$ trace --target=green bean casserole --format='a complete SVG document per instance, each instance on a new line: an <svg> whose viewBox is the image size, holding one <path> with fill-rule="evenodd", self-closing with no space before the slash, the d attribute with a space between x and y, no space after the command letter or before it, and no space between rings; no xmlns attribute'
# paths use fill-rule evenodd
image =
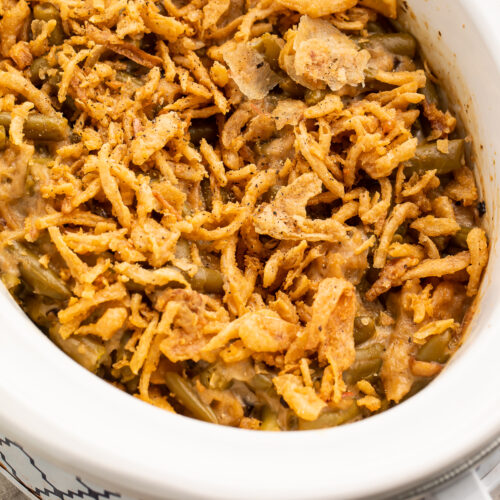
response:
<svg viewBox="0 0 500 500"><path fill-rule="evenodd" d="M0 266L3 282L29 317L55 344L77 362L121 390L168 411L219 424L258 430L319 429L359 420L399 404L432 381L461 343L488 258L488 240L480 222L485 209L477 191L470 155L470 138L459 132L450 105L412 35L401 26L395 0L51 0L0 0Z"/></svg>

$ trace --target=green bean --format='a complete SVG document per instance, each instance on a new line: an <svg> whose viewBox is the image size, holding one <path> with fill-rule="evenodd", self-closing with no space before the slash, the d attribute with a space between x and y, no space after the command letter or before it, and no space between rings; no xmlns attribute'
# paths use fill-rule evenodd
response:
<svg viewBox="0 0 500 500"><path fill-rule="evenodd" d="M30 66L30 79L34 85L40 85L47 76L47 71L51 69L51 67L45 57L39 57L34 59Z"/></svg>
<svg viewBox="0 0 500 500"><path fill-rule="evenodd" d="M290 97L297 98L303 98L306 90L306 88L299 84L295 82L289 77L284 77L279 84L280 89L284 92L284 94Z"/></svg>
<svg viewBox="0 0 500 500"><path fill-rule="evenodd" d="M409 392L405 395L401 402L405 401L410 398L423 389L429 384L432 379L432 377L429 377L425 378L420 378L416 380L415 381L412 385Z"/></svg>
<svg viewBox="0 0 500 500"><path fill-rule="evenodd" d="M190 383L177 373L173 372L167 372L165 375L165 382L168 388L174 396L194 417L207 422L218 423L217 417L211 407L201 401L190 384Z"/></svg>
<svg viewBox="0 0 500 500"><path fill-rule="evenodd" d="M316 90L306 89L304 98L305 102L308 106L312 106L317 104L325 98L328 92L325 89L321 90Z"/></svg>
<svg viewBox="0 0 500 500"><path fill-rule="evenodd" d="M372 378L378 374L380 370L382 364L382 360L380 359L375 359L359 361L355 361L351 367L346 371L344 372L343 377L345 382L350 385L354 384L359 381L363 379L367 379Z"/></svg>
<svg viewBox="0 0 500 500"><path fill-rule="evenodd" d="M365 81L368 82L372 83L374 80L376 85L377 84L376 77L379 70L376 68L367 67L366 69L365 67L364 73Z"/></svg>
<svg viewBox="0 0 500 500"><path fill-rule="evenodd" d="M4 126L0 125L0 150L2 150L6 148L8 143L8 139L6 135L6 131Z"/></svg>
<svg viewBox="0 0 500 500"><path fill-rule="evenodd" d="M375 322L371 317L367 316L357 316L354 321L354 336L355 344L358 345L363 343L373 336L375 332Z"/></svg>
<svg viewBox="0 0 500 500"><path fill-rule="evenodd" d="M280 431L281 429L278 423L277 415L268 407L270 406L265 406L263 410L262 418L262 422L259 430L266 431Z"/></svg>
<svg viewBox="0 0 500 500"><path fill-rule="evenodd" d="M39 57L32 62L30 66L30 78L32 82L35 86L41 86L44 82L48 82L51 86L56 87L60 82L62 77L61 75L61 71L55 69L50 65L45 57Z"/></svg>
<svg viewBox="0 0 500 500"><path fill-rule="evenodd" d="M34 18L39 20L48 21L59 18L60 17L58 9L54 5L50 3L45 2L37 4L33 7L33 14Z"/></svg>
<svg viewBox="0 0 500 500"><path fill-rule="evenodd" d="M263 201L268 203L274 200L277 194L278 193L282 186L280 185L273 185L262 197Z"/></svg>
<svg viewBox="0 0 500 500"><path fill-rule="evenodd" d="M266 62L270 65L271 69L281 76L281 80L279 86L284 93L290 97L301 98L303 97L306 90L305 88L294 81L282 71L279 65L279 56L281 49L278 37L274 34L266 33L253 42L253 47L261 54Z"/></svg>
<svg viewBox="0 0 500 500"><path fill-rule="evenodd" d="M399 226L395 234L400 235L403 239L406 237L408 230L408 224L409 223L405 222Z"/></svg>
<svg viewBox="0 0 500 500"><path fill-rule="evenodd" d="M470 232L472 228L473 227L469 227L461 226L458 232L454 234L451 238L453 243L457 246L464 249L468 249L467 238L467 237Z"/></svg>
<svg viewBox="0 0 500 500"><path fill-rule="evenodd" d="M356 349L356 361L360 361L371 360L376 358L380 358L385 350L382 344L375 343L365 347L360 347Z"/></svg>
<svg viewBox="0 0 500 500"><path fill-rule="evenodd" d="M217 270L205 267L199 267L197 273L192 277L187 278L193 289L201 292L217 294L223 293L223 277L221 272Z"/></svg>
<svg viewBox="0 0 500 500"><path fill-rule="evenodd" d="M56 69L49 65L45 58L41 57L36 59L33 62L30 67L30 78L33 84L39 87L44 83L48 83L51 87L57 87L63 77L61 71ZM67 100L68 98L71 96L67 96Z"/></svg>
<svg viewBox="0 0 500 500"><path fill-rule="evenodd" d="M131 279L124 283L127 290L134 292L143 292L144 290L149 288L149 284L146 282L135 282L132 277ZM170 288L185 288L186 284L182 281L176 278L172 278L164 285ZM168 269L177 273L179 273L184 277L186 281L189 281L189 276L183 271L177 267L172 265L166 265L163 269Z"/></svg>
<svg viewBox="0 0 500 500"><path fill-rule="evenodd" d="M254 143L253 148L252 148L255 154L259 156L267 156L267 150L269 146L269 144L273 141L261 141L259 140Z"/></svg>
<svg viewBox="0 0 500 500"><path fill-rule="evenodd" d="M462 158L464 153L464 146L465 144L463 139L457 139L448 141L448 153L443 153L438 150L435 142L421 145L417 147L415 155L412 159L406 162L405 174L408 176L414 173L421 173L425 171L437 169L437 175L447 174L460 167Z"/></svg>
<svg viewBox="0 0 500 500"><path fill-rule="evenodd" d="M24 127L25 134L30 139L44 141L59 141L65 139L68 134L68 127L67 122L64 118L56 117L51 117L40 114L32 114L27 117Z"/></svg>
<svg viewBox="0 0 500 500"><path fill-rule="evenodd" d="M144 292L144 286L137 283L134 281L130 280L125 283L125 287L129 292L138 293Z"/></svg>
<svg viewBox="0 0 500 500"><path fill-rule="evenodd" d="M185 272L183 272L184 276L194 290L205 293L216 294L223 293L223 276L221 272L215 269L202 266L199 266L195 275L191 277ZM176 257L191 260L191 254L189 244L186 240L182 238L178 240L175 253ZM178 268L174 267L174 269L179 270Z"/></svg>
<svg viewBox="0 0 500 500"><path fill-rule="evenodd" d="M126 383L127 393L132 394L137 393L140 380L140 376L135 376L135 377Z"/></svg>
<svg viewBox="0 0 500 500"><path fill-rule="evenodd" d="M34 193L33 189L34 189L36 185L36 181L33 177L33 175L29 172L27 173L25 184L25 192L31 195ZM29 165L32 164L30 160Z"/></svg>
<svg viewBox="0 0 500 500"><path fill-rule="evenodd" d="M66 119L55 116L48 116L36 113L27 116L24 126L24 132L27 138L29 139L41 141L57 141L64 140L68 135L69 130ZM10 127L11 119L11 114L4 112L0 112L0 125L7 129Z"/></svg>
<svg viewBox="0 0 500 500"><path fill-rule="evenodd" d="M375 412L373 413L380 413L390 408L391 404L391 402L384 398L384 399L381 400L381 404L379 409Z"/></svg>
<svg viewBox="0 0 500 500"><path fill-rule="evenodd" d="M52 45L59 45L63 43L65 36L59 11L53 4L49 3L42 3L34 6L33 11L33 15L35 19L42 20L47 22L51 20L56 20L56 25L54 29L49 37L49 43Z"/></svg>
<svg viewBox="0 0 500 500"><path fill-rule="evenodd" d="M51 74L48 78L48 83L53 87L57 87L60 82L62 78L62 74L61 71L57 70L54 74Z"/></svg>
<svg viewBox="0 0 500 500"><path fill-rule="evenodd" d="M437 106L439 103L439 98L438 93L436 87L427 75L426 83L425 87L421 90L426 99L430 104L434 104Z"/></svg>
<svg viewBox="0 0 500 500"><path fill-rule="evenodd" d="M379 373L382 363L381 355L382 355L384 349L381 344L373 344L364 348L358 348L356 351L356 359L349 369L342 374L345 382L350 385L354 384L360 380L374 377Z"/></svg>
<svg viewBox="0 0 500 500"><path fill-rule="evenodd" d="M442 236L444 235L440 236L432 237L431 240L433 241L437 248L440 252L444 251L447 247L450 239L448 236Z"/></svg>
<svg viewBox="0 0 500 500"><path fill-rule="evenodd" d="M453 334L449 328L442 334L433 336L419 349L415 358L419 361L445 363L451 355L447 352L449 343Z"/></svg>
<svg viewBox="0 0 500 500"><path fill-rule="evenodd" d="M191 277L185 273L185 276L187 280L191 285L194 290L200 291L206 293L223 293L223 276L218 270L200 266L195 275ZM177 258L181 258L191 260L191 255L190 246L186 239L180 238L177 243L175 254Z"/></svg>
<svg viewBox="0 0 500 500"><path fill-rule="evenodd" d="M48 168L49 167L54 163L54 159L49 157L39 155L35 155L29 160L28 165L28 170L31 172L32 169L44 168Z"/></svg>
<svg viewBox="0 0 500 500"><path fill-rule="evenodd" d="M378 42L389 52L395 55L403 56L407 56L414 59L417 47L416 39L411 35L407 33L375 33L377 34L370 35L367 42L362 42L361 46L365 48L370 48L374 46L373 42Z"/></svg>
<svg viewBox="0 0 500 500"><path fill-rule="evenodd" d="M400 244L404 242L404 237L400 234L395 233L392 239L392 242L396 243L400 243Z"/></svg>
<svg viewBox="0 0 500 500"><path fill-rule="evenodd" d="M357 405L354 402L350 407L344 410L340 410L329 408L324 409L316 420L310 421L299 419L299 424L298 426L299 430L310 430L328 428L337 426L347 422L357 417L360 413Z"/></svg>
<svg viewBox="0 0 500 500"><path fill-rule="evenodd" d="M277 36L269 33L265 33L253 43L253 47L264 57L264 59L270 66L273 71L278 72L280 71L280 67L278 61L281 49L281 45Z"/></svg>
<svg viewBox="0 0 500 500"><path fill-rule="evenodd" d="M290 409L286 409L285 415L283 419L281 420L284 422L283 427L286 430L298 430L299 419L295 412Z"/></svg>
<svg viewBox="0 0 500 500"><path fill-rule="evenodd" d="M191 141L193 145L198 146L203 138L210 144L215 144L218 139L218 129L216 124L213 119L193 119L189 128L189 132Z"/></svg>
<svg viewBox="0 0 500 500"><path fill-rule="evenodd" d="M268 375L263 373L259 373L254 375L249 383L252 389L256 390L265 391L272 388L273 386L272 378Z"/></svg>
<svg viewBox="0 0 500 500"><path fill-rule="evenodd" d="M233 192L229 189L225 187L221 187L220 190L221 198L223 203L225 204L236 201L236 199Z"/></svg>
<svg viewBox="0 0 500 500"><path fill-rule="evenodd" d="M64 31L61 19L60 18L55 21L57 21L53 31L52 32L49 36L48 40L49 40L50 45L54 46L58 46L62 44L64 41L66 37L66 35Z"/></svg>
<svg viewBox="0 0 500 500"><path fill-rule="evenodd" d="M366 27L368 31L368 32L373 33L382 34L387 32L385 30L379 23L371 21L367 23Z"/></svg>
<svg viewBox="0 0 500 500"><path fill-rule="evenodd" d="M117 71L115 77L116 80L123 83L128 83L126 82L130 81L134 87L138 88L142 86L142 81L138 78L125 71Z"/></svg>
<svg viewBox="0 0 500 500"><path fill-rule="evenodd" d="M11 117L10 113L2 112L0 112L0 126L3 126L6 130L7 131L10 127L11 121Z"/></svg>
<svg viewBox="0 0 500 500"><path fill-rule="evenodd" d="M229 389L233 383L233 379L228 378L222 375L214 366L210 366L210 367L204 370L200 374L200 381L205 387L209 389L223 391Z"/></svg>
<svg viewBox="0 0 500 500"><path fill-rule="evenodd" d="M124 384L126 384L131 381L137 378L137 375L133 373L129 366L124 366L119 369L119 374L120 382Z"/></svg>
<svg viewBox="0 0 500 500"><path fill-rule="evenodd" d="M366 90L370 92L381 92L388 91L394 88L394 86L387 83L382 82L376 79L379 70L376 68L368 67L364 69L365 84Z"/></svg>
<svg viewBox="0 0 500 500"><path fill-rule="evenodd" d="M210 388L210 380L213 372L212 371L212 370L207 369L200 373L199 378L200 381L204 387L209 388Z"/></svg>
<svg viewBox="0 0 500 500"><path fill-rule="evenodd" d="M51 269L44 268L33 253L17 242L10 242L11 249L19 263L19 269L22 277L25 282L32 287L35 293L41 295L58 300L65 300L69 298L71 294L66 285Z"/></svg>
<svg viewBox="0 0 500 500"><path fill-rule="evenodd" d="M391 27L392 32L401 33L405 31L405 27L403 25L400 21L396 19L384 18L383 21L388 23Z"/></svg>
<svg viewBox="0 0 500 500"><path fill-rule="evenodd" d="M50 328L49 335L52 341L63 351L75 361L91 372L96 373L106 354L106 350L104 346L96 340L89 337L84 337L72 336L66 339L62 338L55 328Z"/></svg>
<svg viewBox="0 0 500 500"><path fill-rule="evenodd" d="M39 295L29 294L29 297L23 297L23 308L34 323L41 328L48 331L51 326L51 324L56 318L54 312L58 309L59 305L57 302L52 299L48 299Z"/></svg>
<svg viewBox="0 0 500 500"><path fill-rule="evenodd" d="M132 353L126 349L127 344L132 336L132 331L125 331L121 336L118 346L116 347L116 351L114 355L114 359L119 360L130 360L132 356ZM113 378L118 379L121 383L126 385L137 377L137 375L133 373L129 366L122 366L118 368L112 367L110 369L110 374Z"/></svg>

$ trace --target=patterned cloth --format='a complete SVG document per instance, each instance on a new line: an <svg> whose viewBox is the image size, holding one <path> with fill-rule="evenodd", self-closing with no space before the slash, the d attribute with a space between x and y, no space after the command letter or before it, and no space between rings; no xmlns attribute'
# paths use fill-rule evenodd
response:
<svg viewBox="0 0 500 500"><path fill-rule="evenodd" d="M92 484L81 478L63 471L57 467L29 453L20 445L0 435L0 472L10 480L31 500L73 500L77 499L88 500L132 500L120 494L112 492ZM11 500L11 498L5 499L0 496L0 500Z"/></svg>

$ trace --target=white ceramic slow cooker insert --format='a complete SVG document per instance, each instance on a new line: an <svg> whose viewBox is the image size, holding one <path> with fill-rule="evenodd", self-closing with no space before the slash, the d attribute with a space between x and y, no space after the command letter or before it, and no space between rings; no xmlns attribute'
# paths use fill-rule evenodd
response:
<svg viewBox="0 0 500 500"><path fill-rule="evenodd" d="M496 164L500 150L500 0L408 0L402 2L403 17L420 42L433 70L441 77L453 101L460 105L462 119L474 140L476 173L487 209L484 219L491 241L490 260L480 294L479 306L465 343L440 376L425 389L398 407L360 422L336 428L309 432L266 433L216 426L165 412L128 396L78 366L36 329L2 286L0 293L0 431L56 466L131 497L139 498L316 500L379 497L400 492L435 477L481 450L500 435L500 259L498 241L500 181Z"/></svg>

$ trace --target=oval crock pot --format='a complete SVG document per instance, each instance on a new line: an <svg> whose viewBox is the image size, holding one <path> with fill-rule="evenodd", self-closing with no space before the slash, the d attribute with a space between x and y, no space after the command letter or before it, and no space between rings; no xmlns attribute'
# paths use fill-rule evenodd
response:
<svg viewBox="0 0 500 500"><path fill-rule="evenodd" d="M500 262L498 239L500 180L497 175L497 153L500 149L500 0L410 0L401 2L404 17L420 41L432 67L447 84L448 91L460 105L462 118L474 140L476 175L488 210L484 218L491 240L491 253L478 307L466 341L444 372L422 392L387 412L356 423L333 429L306 432L264 433L216 426L168 413L134 399L85 371L62 353L32 325L3 288L0 293L0 432L23 445L51 464L84 477L104 487L135 498L230 499L343 499L381 497L407 490L466 460L495 440L500 433Z"/></svg>

